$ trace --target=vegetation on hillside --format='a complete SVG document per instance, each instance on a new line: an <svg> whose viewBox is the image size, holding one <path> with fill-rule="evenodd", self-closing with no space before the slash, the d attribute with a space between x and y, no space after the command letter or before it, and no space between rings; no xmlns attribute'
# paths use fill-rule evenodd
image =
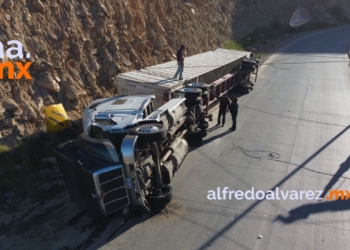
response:
<svg viewBox="0 0 350 250"><path fill-rule="evenodd" d="M53 133L41 132L25 138L15 144L12 148L0 144L0 202L2 198L1 194L10 190L15 195L19 197L34 196L37 198L44 198L49 195L48 190L43 189L46 179L40 174L40 170L51 167L53 166L41 166L42 159L53 156L53 148L60 143L77 138L80 132L81 128L71 128L66 130Z"/></svg>

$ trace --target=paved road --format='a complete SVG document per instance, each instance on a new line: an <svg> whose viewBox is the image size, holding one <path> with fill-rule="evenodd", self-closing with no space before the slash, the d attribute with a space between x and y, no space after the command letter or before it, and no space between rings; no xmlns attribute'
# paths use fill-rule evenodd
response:
<svg viewBox="0 0 350 250"><path fill-rule="evenodd" d="M203 146L190 152L174 180L175 198L166 211L157 215L130 219L116 232L117 227L122 223L120 219L109 225L103 237L91 245L91 249L138 249L151 250L206 249L267 249L271 250L290 249L349 249L350 227L350 201L326 201L300 200L248 200L207 200L208 191L226 187L232 190L273 190L277 187L281 190L309 190L350 189L350 129L350 69L348 65L349 60L346 51L346 45L350 40L350 28L343 28L314 34L298 40L281 49L262 65L258 82L253 92L239 99L240 104L237 131L232 133L225 132L231 124L229 119L227 127L215 129L211 132ZM106 237L111 235L111 240L106 244Z"/></svg>

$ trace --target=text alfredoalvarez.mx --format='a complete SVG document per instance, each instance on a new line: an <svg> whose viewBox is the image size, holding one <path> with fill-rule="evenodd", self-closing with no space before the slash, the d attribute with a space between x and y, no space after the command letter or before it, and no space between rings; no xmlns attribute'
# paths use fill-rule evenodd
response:
<svg viewBox="0 0 350 250"><path fill-rule="evenodd" d="M25 62L27 63L17 62L6 61L4 62L0 62L0 80L4 79L4 69L7 68L7 77L5 78L13 80L14 79L19 80L23 78L28 79L26 80L31 80L32 78L28 71L30 66L33 62ZM22 43L16 40L12 40L6 43L11 47L7 47L6 54L7 58L12 59L18 58L23 59L24 57L23 52L23 48ZM1 59L5 59L4 48L3 43L0 42L0 57ZM25 58L29 59L30 57L30 53L26 53ZM15 75L15 69L19 69L18 74ZM15 45L16 46L11 46L11 45Z"/></svg>

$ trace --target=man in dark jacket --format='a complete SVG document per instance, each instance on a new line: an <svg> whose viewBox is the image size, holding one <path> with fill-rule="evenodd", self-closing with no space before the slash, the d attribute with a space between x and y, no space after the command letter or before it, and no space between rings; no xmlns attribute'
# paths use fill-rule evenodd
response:
<svg viewBox="0 0 350 250"><path fill-rule="evenodd" d="M226 113L230 112L229 111L230 103L230 101L227 94L225 94L221 97L220 97L213 93L213 94L220 102L219 106L218 123L217 125L220 125L221 119L221 115L222 117L222 125L223 127L225 123L225 119Z"/></svg>
<svg viewBox="0 0 350 250"><path fill-rule="evenodd" d="M182 75L184 67L184 51L185 47L186 46L182 45L181 46L177 52L177 60L178 68L174 76L174 78L177 78L177 75L180 74L179 76L179 80L183 80Z"/></svg>
<svg viewBox="0 0 350 250"><path fill-rule="evenodd" d="M236 120L238 113L238 107L239 107L238 103L238 99L236 97L232 97L231 100L232 101L229 108L230 108L230 112L232 117L232 126L230 130L235 131L236 129Z"/></svg>

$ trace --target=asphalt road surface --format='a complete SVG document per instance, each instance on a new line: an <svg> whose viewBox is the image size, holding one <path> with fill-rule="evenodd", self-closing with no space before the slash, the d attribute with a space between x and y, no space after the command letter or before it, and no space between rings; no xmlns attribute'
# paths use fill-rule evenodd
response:
<svg viewBox="0 0 350 250"><path fill-rule="evenodd" d="M350 39L350 28L341 28L316 33L295 41L280 50L269 58L260 68L260 72L256 86L250 94L239 98L239 110L237 132L226 133L231 124L229 113L226 126L212 130L201 147L191 150L173 181L174 198L165 211L159 214L130 218L125 222L121 219L109 224L103 236L90 246L91 249L141 249L145 250L212 249L267 249L271 250L306 249L349 249L350 231L350 200L310 200L293 196L294 200L288 199L270 200L236 200L233 195L230 201L227 193L226 200L207 200L208 191L226 187L230 190L272 190L278 189L284 191L317 190L324 191L327 195L330 189L350 190L350 129L350 70L346 47ZM215 119L210 126L215 125Z"/></svg>

